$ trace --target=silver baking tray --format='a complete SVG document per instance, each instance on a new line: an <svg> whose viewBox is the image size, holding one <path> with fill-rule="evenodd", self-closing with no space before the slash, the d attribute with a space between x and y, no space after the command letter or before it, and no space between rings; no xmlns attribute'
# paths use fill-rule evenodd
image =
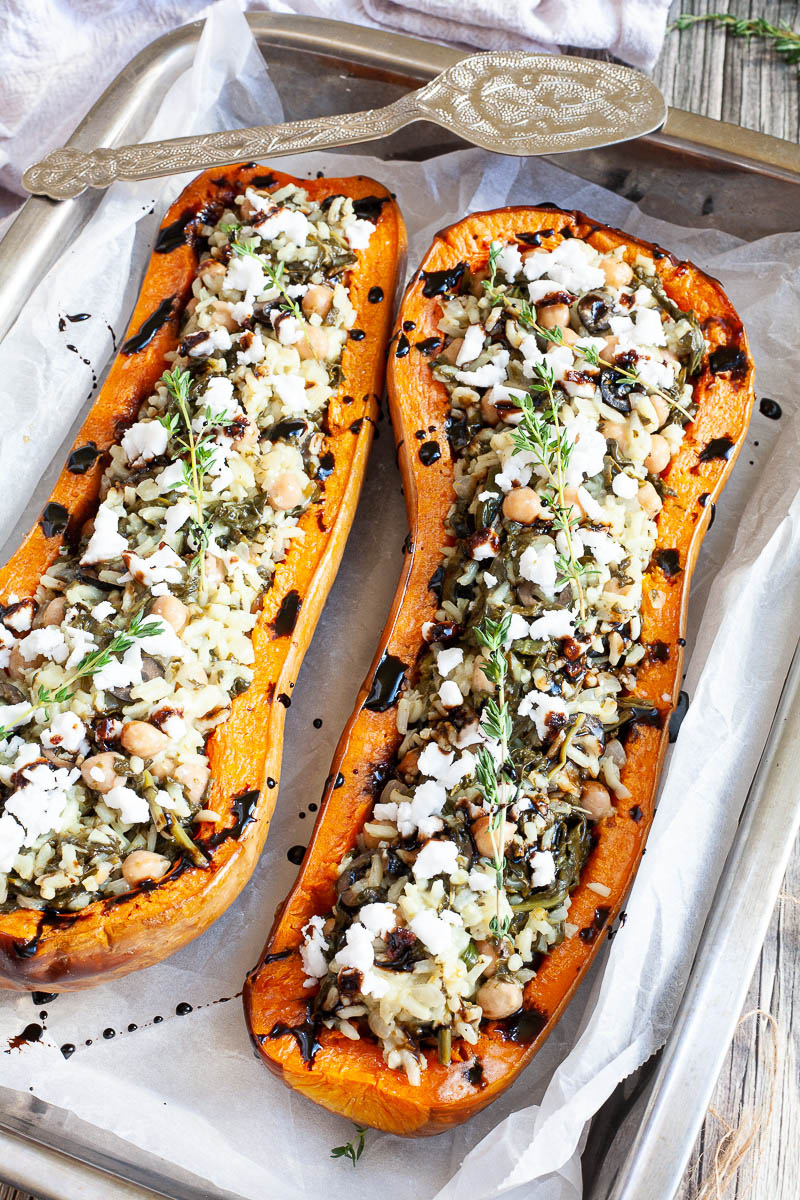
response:
<svg viewBox="0 0 800 1200"><path fill-rule="evenodd" d="M743 807L738 831L697 953L676 1023L663 1051L620 1086L594 1120L583 1156L585 1200L673 1200L736 1024L800 822L800 796L795 785L800 761L800 654L794 654L766 748ZM800 204L800 149L795 145L671 108L665 129L631 144L559 156L559 164L582 177L623 194L647 212L688 226L721 228L748 240L796 228ZM290 119L355 110L386 104L458 60L463 53L448 47L332 21L258 13L247 16ZM175 1200L237 1200L178 1167L38 1100L0 1087L0 1179L52 1200L171 1197ZM189 65L202 27L196 22L158 39L130 62L80 124L69 144L85 149L137 141L174 78ZM5 335L36 282L88 218L98 201L96 193L58 204L39 198L30 198L0 244L0 337ZM385 178L390 181L392 159L424 160L463 144L431 125L419 125L369 145L370 152L386 160Z"/></svg>

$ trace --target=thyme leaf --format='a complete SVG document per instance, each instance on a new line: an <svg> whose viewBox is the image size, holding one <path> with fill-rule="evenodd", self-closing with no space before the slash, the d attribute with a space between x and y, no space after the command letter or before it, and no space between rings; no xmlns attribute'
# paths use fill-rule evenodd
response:
<svg viewBox="0 0 800 1200"><path fill-rule="evenodd" d="M731 14L718 12L707 14L680 14L671 27L671 31L683 31L701 23L706 23L725 29L733 36L749 41L754 38L772 42L774 51L790 65L800 64L800 32L794 30L784 20L775 25L763 17L741 18Z"/></svg>
<svg viewBox="0 0 800 1200"><path fill-rule="evenodd" d="M346 1158L350 1160L355 1168L365 1148L365 1135L368 1129L366 1126L355 1125L356 1134L351 1141L331 1149L330 1158Z"/></svg>

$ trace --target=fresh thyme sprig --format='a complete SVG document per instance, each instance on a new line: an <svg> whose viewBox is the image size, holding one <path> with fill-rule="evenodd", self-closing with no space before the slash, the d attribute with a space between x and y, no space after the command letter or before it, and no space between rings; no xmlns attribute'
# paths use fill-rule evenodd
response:
<svg viewBox="0 0 800 1200"><path fill-rule="evenodd" d="M559 586L571 583L579 605L581 623L586 619L586 605L583 584L586 569L579 561L572 535L578 523L573 504L567 502L565 480L572 449L559 415L560 402L556 393L553 371L547 362L533 364L538 380L531 384L530 392L547 397L547 408L538 413L531 395L521 396L522 420L512 434L514 447L517 451L531 453L538 464L544 468L553 490L549 497L556 527L563 535L567 552L556 557Z"/></svg>
<svg viewBox="0 0 800 1200"><path fill-rule="evenodd" d="M45 711L45 717L49 720L49 706L68 702L76 694L70 689L80 680L92 677L109 664L113 657L124 654L137 640L159 634L163 626L157 621L143 623L143 613L135 614L126 630L119 631L105 647L88 652L80 661L75 669L55 692L42 686L37 689L36 701L16 717L10 725L0 727L0 737L4 737L12 730L42 707Z"/></svg>
<svg viewBox="0 0 800 1200"><path fill-rule="evenodd" d="M498 938L503 939L508 932L510 920L500 916L500 899L503 888L505 865L505 823L508 804L507 786L514 783L509 764L509 745L512 729L511 717L505 691L508 666L504 651L513 614L507 612L498 622L487 617L475 630L476 638L488 653L482 667L484 674L497 687L497 697L489 697L480 716L483 731L499 745L499 767L487 746L479 748L476 764L476 779L489 808L489 823L488 827L497 892L496 913L490 923L491 932Z"/></svg>
<svg viewBox="0 0 800 1200"><path fill-rule="evenodd" d="M365 1137L368 1127L364 1126L356 1125L356 1136L349 1142L343 1145L332 1148L330 1158L346 1158L350 1160L355 1168L365 1148Z"/></svg>
<svg viewBox="0 0 800 1200"><path fill-rule="evenodd" d="M230 239L231 248L236 255L250 257L259 263L273 287L277 288L283 298L283 302L280 306L283 310L289 312L299 321L303 321L303 314L296 302L289 294L287 285L284 281L285 265L281 260L274 266L267 258L240 241L236 235Z"/></svg>
<svg viewBox="0 0 800 1200"><path fill-rule="evenodd" d="M490 244L488 260L489 280L484 282L484 287L494 292L496 288L496 282L497 264L503 245L499 242L494 241Z"/></svg>
<svg viewBox="0 0 800 1200"><path fill-rule="evenodd" d="M580 355L591 367L606 367L612 370L623 380L633 383L642 383L641 377L635 369L623 367L617 363L611 363L601 357L594 346L574 346L574 352ZM676 409L687 419L691 419L691 415L672 395L660 388L645 384L651 392L658 395L667 402L669 406Z"/></svg>
<svg viewBox="0 0 800 1200"><path fill-rule="evenodd" d="M213 429L224 419L222 414L213 414L208 406L205 411L206 430L198 437L194 431L189 404L190 373L179 369L163 372L162 381L178 408L160 418L170 438L177 438L180 451L188 455L188 459L181 459L182 479L171 485L171 490L185 488L191 496L195 511L191 519L191 528L197 551L189 566L190 572L198 571L200 579L200 589L203 594L206 588L205 555L211 540L211 527L204 510L204 480L216 457Z"/></svg>
<svg viewBox="0 0 800 1200"><path fill-rule="evenodd" d="M749 42L753 38L758 38L773 42L775 52L789 64L794 65L800 64L800 32L794 30L784 21L774 24L762 17L742 18L726 13L713 13L709 14L682 14L678 16L670 29L682 31L701 23L709 23L728 30L734 37L742 38Z"/></svg>

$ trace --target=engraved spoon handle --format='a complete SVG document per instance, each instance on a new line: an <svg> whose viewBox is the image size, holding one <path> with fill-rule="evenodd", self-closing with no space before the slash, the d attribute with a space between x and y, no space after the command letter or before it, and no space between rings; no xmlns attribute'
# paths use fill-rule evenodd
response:
<svg viewBox="0 0 800 1200"><path fill-rule="evenodd" d="M67 147L56 150L25 171L21 180L28 191L58 200L71 198L80 194L88 187L105 188L117 179L142 180L177 173L315 149L326 149L374 139L392 133L422 116L416 106L417 93L412 92L383 108L358 112L172 139L111 149L102 147L90 152Z"/></svg>

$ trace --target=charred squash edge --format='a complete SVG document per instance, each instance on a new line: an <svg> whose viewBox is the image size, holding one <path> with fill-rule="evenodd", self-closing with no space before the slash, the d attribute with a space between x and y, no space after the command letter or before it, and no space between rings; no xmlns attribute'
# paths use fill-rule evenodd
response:
<svg viewBox="0 0 800 1200"><path fill-rule="evenodd" d="M0 916L0 988L66 991L96 984L158 962L202 933L234 900L250 876L265 841L277 795L284 721L295 678L338 567L358 500L376 420L397 277L405 260L406 236L399 210L386 189L367 177L301 180L254 163L212 170L199 175L177 199L164 218L125 339L134 338L157 312L162 320L140 351L126 354L124 342L74 444L74 450L91 441L103 454L85 475L61 472L50 501L66 508L70 520L63 535L48 538L39 521L0 573L0 594L32 595L43 572L95 508L106 452L134 418L166 367L165 354L177 347L180 316L189 298L198 258L196 229L205 220L213 221L244 187L298 184L314 199L342 193L355 199L377 198L380 214L367 250L358 252L349 291L365 339L346 342L342 358L343 380L330 401L324 450L333 454L335 465L318 500L300 518L306 542L277 566L253 635L256 658L254 680L249 690L234 700L231 717L216 730L207 747L213 773L209 803L222 817L198 842L210 857L210 867L201 869L180 860L157 885L96 902L76 914L18 909ZM299 617L292 633L278 637L273 626L284 598L294 590L300 597ZM368 300L369 289L379 287L385 298L377 304Z"/></svg>
<svg viewBox="0 0 800 1200"><path fill-rule="evenodd" d="M260 962L245 983L244 1004L252 1039L265 1064L289 1086L349 1119L405 1136L440 1133L479 1112L513 1081L551 1031L588 968L631 886L652 819L658 779L668 740L668 715L678 699L690 579L711 513L745 437L753 400L753 366L741 322L718 282L695 267L647 243L594 222L581 213L545 206L508 208L470 216L439 233L407 289L398 320L388 374L390 401L411 530L403 573L372 667L339 743L313 835L294 886L278 913ZM404 1074L387 1068L378 1044L367 1037L353 1043L337 1031L308 1028L299 947L302 926L313 913L331 910L338 862L351 846L391 766L398 742L393 706L381 712L365 707L381 664L398 662L412 678L422 643L420 628L438 606L428 584L439 562L444 518L452 501L452 465L447 439L448 392L430 375L429 360L414 344L436 335L437 303L423 298L421 273L451 268L462 260L485 263L490 241L545 229L568 230L605 252L623 244L630 262L640 250L652 256L667 294L685 310L693 308L712 350L724 344L738 352L735 371L713 375L706 356L694 386L698 413L664 478L674 493L659 514L657 547L644 584L643 643L666 642L669 655L649 655L636 691L660 712L660 727L639 724L630 735L623 780L633 795L617 805L617 815L601 823L579 886L573 894L569 920L581 930L550 953L525 989L524 1008L515 1018L484 1024L477 1046L459 1045L461 1059L444 1068L430 1052L420 1086L410 1086ZM415 431L425 429L439 443L442 458L427 467L421 462ZM728 460L699 461L699 452L717 436L732 441ZM678 550L680 571L666 575L658 564L658 550ZM303 1031L319 1044L310 1064L300 1052ZM604 884L612 890L606 901L587 887L588 880Z"/></svg>

